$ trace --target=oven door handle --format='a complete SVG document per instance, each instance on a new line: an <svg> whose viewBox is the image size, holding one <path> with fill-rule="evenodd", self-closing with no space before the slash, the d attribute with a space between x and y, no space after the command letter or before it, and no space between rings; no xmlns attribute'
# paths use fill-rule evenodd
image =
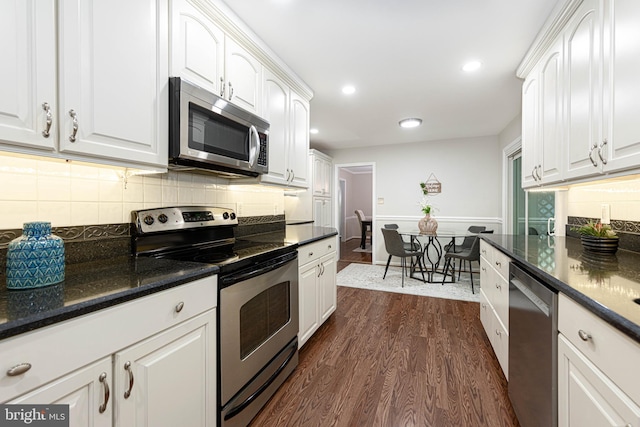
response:
<svg viewBox="0 0 640 427"><path fill-rule="evenodd" d="M290 348L290 352L285 360L269 378L266 382L240 404L232 408L225 414L224 419L226 421L232 418L240 413L257 398L267 389L286 367L295 355L297 350L297 341L294 341Z"/></svg>
<svg viewBox="0 0 640 427"><path fill-rule="evenodd" d="M257 267L244 270L224 276L219 278L219 282L222 287L225 287L269 272L275 270L297 258L297 252L295 252L283 255L278 259L267 263L258 265Z"/></svg>

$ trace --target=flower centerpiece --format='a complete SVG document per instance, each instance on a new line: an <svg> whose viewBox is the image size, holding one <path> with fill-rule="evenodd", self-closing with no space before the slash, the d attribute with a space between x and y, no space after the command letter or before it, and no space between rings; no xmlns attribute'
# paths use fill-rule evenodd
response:
<svg viewBox="0 0 640 427"><path fill-rule="evenodd" d="M438 226L437 221L430 215L435 208L429 203L428 196L428 190L425 182L421 182L420 185L423 195L422 199L419 204L421 209L425 216L421 218L418 224L419 229L422 233L431 234L435 234Z"/></svg>
<svg viewBox="0 0 640 427"><path fill-rule="evenodd" d="M603 224L599 221L596 222L590 221L579 227L572 229L580 234L582 244L585 250L594 252L607 253L611 254L617 252L618 246L619 238L614 230L607 224Z"/></svg>

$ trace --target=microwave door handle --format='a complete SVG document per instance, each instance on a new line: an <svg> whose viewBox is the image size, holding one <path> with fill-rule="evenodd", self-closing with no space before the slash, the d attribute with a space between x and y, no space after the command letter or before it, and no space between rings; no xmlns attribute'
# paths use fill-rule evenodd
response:
<svg viewBox="0 0 640 427"><path fill-rule="evenodd" d="M251 124L249 131L250 146L249 157L249 163L252 168L257 160L257 156L259 145L259 137L258 132L255 126Z"/></svg>

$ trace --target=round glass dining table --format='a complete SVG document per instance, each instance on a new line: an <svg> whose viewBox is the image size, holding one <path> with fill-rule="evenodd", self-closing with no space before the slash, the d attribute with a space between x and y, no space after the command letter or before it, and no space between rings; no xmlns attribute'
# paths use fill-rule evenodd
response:
<svg viewBox="0 0 640 427"><path fill-rule="evenodd" d="M468 231L438 230L434 233L428 233L415 229L399 229L398 233L403 236L409 236L412 243L418 243L422 251L424 264L427 269L427 282L434 283L434 273L442 273L438 269L446 248L450 245L451 250L455 251L457 238L462 238L477 235ZM412 261L410 272L411 278L419 279L412 274L420 268L417 262ZM452 275L452 281L454 280Z"/></svg>

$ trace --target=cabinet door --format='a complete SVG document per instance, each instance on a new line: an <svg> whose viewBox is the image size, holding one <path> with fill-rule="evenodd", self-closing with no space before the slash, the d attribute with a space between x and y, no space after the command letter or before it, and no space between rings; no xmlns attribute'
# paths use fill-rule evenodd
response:
<svg viewBox="0 0 640 427"><path fill-rule="evenodd" d="M15 404L64 404L69 405L69 427L108 427L112 425L113 404L112 383L112 369L111 356L100 360L41 387L29 393L6 403Z"/></svg>
<svg viewBox="0 0 640 427"><path fill-rule="evenodd" d="M269 70L265 68L264 73L264 112L263 116L270 123L269 136L269 156L268 175L262 177L261 181L286 185L288 177L286 160L287 162L286 152L289 142L289 88L284 82Z"/></svg>
<svg viewBox="0 0 640 427"><path fill-rule="evenodd" d="M561 171L562 165L562 127L563 123L562 118L562 44L559 40L543 59L540 70L540 109L539 134L540 140L538 144L539 151L538 155L539 167L542 183L546 184L560 181L562 177Z"/></svg>
<svg viewBox="0 0 640 427"><path fill-rule="evenodd" d="M531 74L525 81L523 86L522 105L522 187L526 188L538 185L538 176L536 173L538 170L537 151L539 124L539 86L538 73L534 70Z"/></svg>
<svg viewBox="0 0 640 427"><path fill-rule="evenodd" d="M168 0L147 0L132 2L125 0L100 1L94 0L60 0L59 5L59 97L60 151L64 153L81 154L123 162L131 162L166 167L168 154L167 136L168 104Z"/></svg>
<svg viewBox="0 0 640 427"><path fill-rule="evenodd" d="M56 108L56 75L55 71L56 57L55 2L43 2L35 0L3 1L0 5L0 51L3 61L0 71L0 138L3 144L8 144L53 150L56 146L56 130L55 121L57 113ZM48 138L43 135L47 127L47 111L42 107L45 103L49 106L52 117Z"/></svg>
<svg viewBox="0 0 640 427"><path fill-rule="evenodd" d="M309 103L293 92L291 92L291 140L288 152L288 158L287 163L293 177L291 181L292 186L308 188L308 176L307 172L309 143Z"/></svg>
<svg viewBox="0 0 640 427"><path fill-rule="evenodd" d="M331 195L331 178L332 166L331 162L319 156L315 155L313 157L313 196L322 196L326 197Z"/></svg>
<svg viewBox="0 0 640 427"><path fill-rule="evenodd" d="M120 352L114 356L116 424L123 427L146 426L170 427L179 426L215 426L216 417L216 310L212 309Z"/></svg>
<svg viewBox="0 0 640 427"><path fill-rule="evenodd" d="M261 89L262 77L262 66L260 62L245 49L228 36L225 40L225 75L227 87L226 98L235 104L251 112L258 114L262 113L260 104L262 93Z"/></svg>
<svg viewBox="0 0 640 427"><path fill-rule="evenodd" d="M302 347L319 326L319 298L317 285L319 270L317 262L313 262L302 267L299 272L299 346Z"/></svg>
<svg viewBox="0 0 640 427"><path fill-rule="evenodd" d="M597 0L585 0L581 4L570 21L565 32L565 84L567 88L566 101L566 137L567 150L566 174L567 178L579 178L601 173L601 165L598 159L597 148L601 140L602 131L601 98L601 77L600 66L602 58L600 46L602 25L601 16L601 2Z"/></svg>
<svg viewBox="0 0 640 427"><path fill-rule="evenodd" d="M320 273L318 286L320 297L320 323L322 324L336 309L337 292L336 275L336 271L337 267L336 262L336 253L334 252L324 256L320 260ZM329 240L329 242L333 242L333 240Z"/></svg>
<svg viewBox="0 0 640 427"><path fill-rule="evenodd" d="M171 52L172 76L180 76L209 91L221 95L224 66L224 32L212 23L209 18L187 0L173 0L171 9Z"/></svg>
<svg viewBox="0 0 640 427"><path fill-rule="evenodd" d="M613 171L631 168L637 168L640 163L640 122L637 115L640 110L640 88L637 81L640 70L640 58L637 41L640 40L640 4L634 0L617 0L605 2L608 6L609 12L609 25L605 42L605 67L609 73L604 83L605 95L605 105L609 106L605 119L608 126L606 145L602 149L607 171ZM629 44L634 41L633 47Z"/></svg>
<svg viewBox="0 0 640 427"><path fill-rule="evenodd" d="M625 395L619 388L568 341L561 333L558 339L558 423L559 427L605 426L640 426L640 407Z"/></svg>

